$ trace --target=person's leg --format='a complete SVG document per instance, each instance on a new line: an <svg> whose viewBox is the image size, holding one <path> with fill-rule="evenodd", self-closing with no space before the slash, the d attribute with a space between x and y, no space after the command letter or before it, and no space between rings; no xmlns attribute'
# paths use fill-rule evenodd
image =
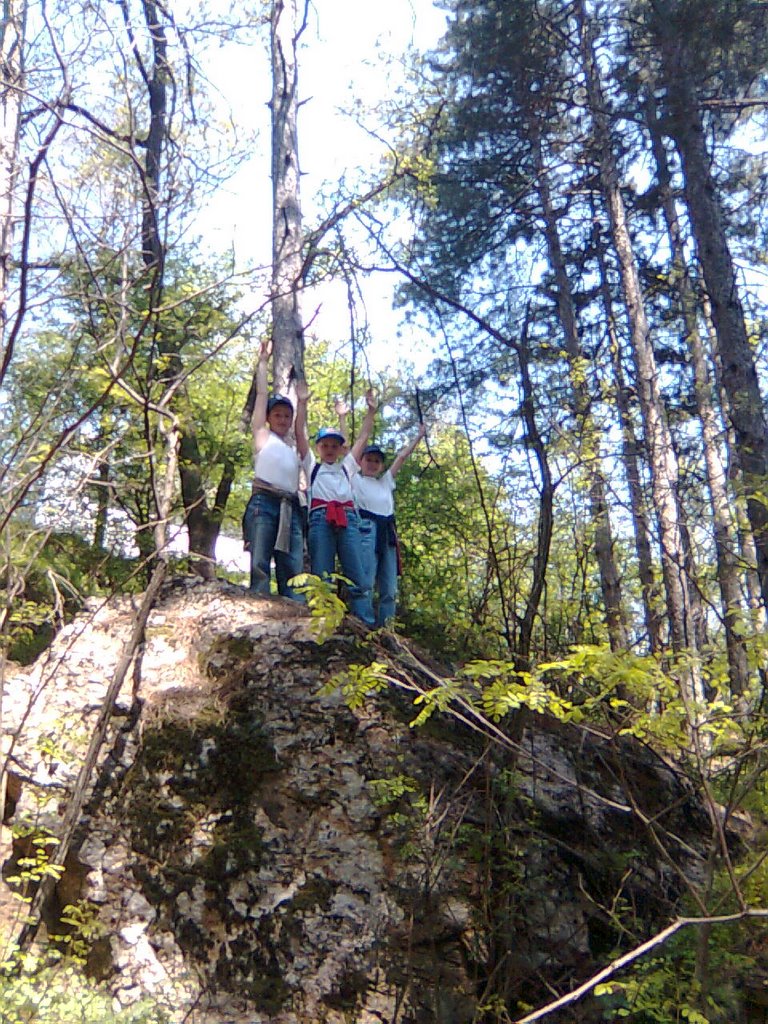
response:
<svg viewBox="0 0 768 1024"><path fill-rule="evenodd" d="M265 595L270 594L270 572L279 519L279 501L266 494L254 494L249 501L244 518L244 530L248 531L251 561L250 582L250 590L254 593Z"/></svg>
<svg viewBox="0 0 768 1024"><path fill-rule="evenodd" d="M303 561L304 539L301 511L295 504L292 512L289 553L275 551L275 568L279 594L300 602L304 602L304 596L296 593L289 585L288 581L303 572Z"/></svg>
<svg viewBox="0 0 768 1024"><path fill-rule="evenodd" d="M366 587L361 558L361 541L358 514L351 512L347 516L348 526L338 530L338 548L342 574L350 580L349 590L350 608L353 614L371 626L375 624L372 608L370 590Z"/></svg>
<svg viewBox="0 0 768 1024"><path fill-rule="evenodd" d="M367 594L366 603L362 617L367 622L373 622L375 618L373 604L374 586L376 574L376 523L359 515L358 519L359 535L360 568L362 573L361 582Z"/></svg>
<svg viewBox="0 0 768 1024"><path fill-rule="evenodd" d="M325 509L319 508L310 512L309 520L308 541L311 573L322 578L329 576L335 570L336 542L334 528L327 523Z"/></svg>
<svg viewBox="0 0 768 1024"><path fill-rule="evenodd" d="M387 545L378 559L376 582L379 598L376 622L377 626L385 625L394 619L396 610L397 580L397 555L396 548L392 545Z"/></svg>

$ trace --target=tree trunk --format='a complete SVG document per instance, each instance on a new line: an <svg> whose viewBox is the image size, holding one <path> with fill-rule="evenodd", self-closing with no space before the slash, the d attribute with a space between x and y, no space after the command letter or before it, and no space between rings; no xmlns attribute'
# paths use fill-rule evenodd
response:
<svg viewBox="0 0 768 1024"><path fill-rule="evenodd" d="M300 176L297 126L298 104L297 79L298 69L297 52L298 42L306 22L306 0L273 0L270 19L271 31L272 93L271 97L273 221L271 300L274 380L276 390L287 395L293 390L293 382L304 377L304 327L301 312L301 294L303 282L303 235L300 196Z"/></svg>
<svg viewBox="0 0 768 1024"><path fill-rule="evenodd" d="M208 504L203 484L200 468L202 461L195 433L186 429L180 434L179 451L179 462L186 465L180 472L185 518L188 532L189 560L189 570L205 579L214 579L216 562L215 551L222 520L234 478L234 464L230 461L225 462L212 509Z"/></svg>
<svg viewBox="0 0 768 1024"><path fill-rule="evenodd" d="M594 532L594 549L599 571L609 642L612 650L627 649L628 633L623 605L620 578L614 555L614 543L606 497L606 488L600 465L600 435L590 411L591 402L585 372L585 358L578 334L575 305L560 240L557 219L552 200L540 133L534 116L528 112L526 119L532 146L532 154L537 174L537 187L543 212L549 261L554 271L559 315L569 367L569 377L573 398L574 415L582 440L581 460L586 470L591 515Z"/></svg>
<svg viewBox="0 0 768 1024"><path fill-rule="evenodd" d="M530 655L534 625L544 590L553 530L553 512L555 485L553 481L545 444L539 432L535 414L534 387L530 376L528 338L528 318L527 313L517 350L519 361L523 396L521 410L528 444L535 456L541 478L536 553L533 560L531 585L524 613L520 620L515 660L517 671L526 671L530 669ZM524 717L521 713L514 728L521 730Z"/></svg>
<svg viewBox="0 0 768 1024"><path fill-rule="evenodd" d="M734 268L727 242L723 218L704 134L704 127L688 65L693 58L668 35L662 35L659 40L663 75L670 115L668 128L680 154L684 178L684 192L705 284L710 300L723 384L726 394L747 496L747 510L754 537L763 603L768 605L768 505L766 491L768 476L768 427L752 351L750 346Z"/></svg>
<svg viewBox="0 0 768 1024"><path fill-rule="evenodd" d="M649 129L656 166L663 212L673 257L673 282L679 294L680 308L691 358L697 407L700 420L716 550L718 582L721 597L731 689L735 693L743 693L747 688L749 672L746 648L740 635L739 624L744 612L736 555L737 543L730 508L725 468L720 455L718 440L722 432L712 395L712 385L705 350L698 323L696 294L686 261L680 225L671 185L671 177L666 150L661 135L653 93L650 89L645 102L646 120Z"/></svg>
<svg viewBox="0 0 768 1024"><path fill-rule="evenodd" d="M166 248L163 233L161 184L164 152L168 138L168 86L172 79L172 70L168 60L166 32L160 15L165 11L152 0L141 0L151 46L152 66L142 71L148 94L150 120L144 167L142 225L142 257L149 276L150 315L156 335L157 352L163 359L158 377L169 389L161 400L176 411L186 396L186 388L177 384L183 369L177 346L165 343L158 310L162 300ZM209 506L203 485L202 458L194 427L189 418L185 416L180 434L178 467L188 540L191 570L204 578L215 576L215 548L226 503L232 483L232 466L225 465L213 509Z"/></svg>
<svg viewBox="0 0 768 1024"><path fill-rule="evenodd" d="M110 504L110 493L111 489L110 476L111 469L109 459L106 455L99 461L97 482L95 487L96 505L96 513L94 525L93 545L96 549L105 550Z"/></svg>
<svg viewBox="0 0 768 1024"><path fill-rule="evenodd" d="M618 175L606 112L606 104L598 74L584 0L580 0L576 5L585 75L597 149L601 155L600 180L608 211L612 238L618 259L629 324L638 393L643 420L661 547L661 558L673 652L695 650L696 641L677 503L677 462L665 416L637 267L627 224L625 209L618 182ZM702 697L698 684L691 679L691 696Z"/></svg>
<svg viewBox="0 0 768 1024"><path fill-rule="evenodd" d="M7 307L14 227L15 189L18 172L18 160L21 107L24 84L24 61L27 8L26 0L6 0L0 25L0 355L0 380L4 378L12 353L6 349L8 312Z"/></svg>
<svg viewBox="0 0 768 1024"><path fill-rule="evenodd" d="M746 577L746 596L753 627L761 630L767 628L766 608L762 600L760 582L757 572L757 555L746 506L745 489L729 407L728 397L722 384L722 376L717 348L717 340L711 318L711 304L705 292L702 301L703 310L709 342L709 349L712 356L720 403L726 424L726 447L729 454L728 478L730 482L729 492L734 495L733 512L738 542L738 555Z"/></svg>
<svg viewBox="0 0 768 1024"><path fill-rule="evenodd" d="M652 653L663 650L662 621L659 613L660 597L651 544L646 497L640 465L642 454L635 432L629 394L624 375L620 342L616 328L616 320L603 243L595 217L593 219L593 241L600 274L600 292L605 312L609 346L616 388L615 397L622 438L622 458L629 495L629 501L641 589L644 619L649 648Z"/></svg>

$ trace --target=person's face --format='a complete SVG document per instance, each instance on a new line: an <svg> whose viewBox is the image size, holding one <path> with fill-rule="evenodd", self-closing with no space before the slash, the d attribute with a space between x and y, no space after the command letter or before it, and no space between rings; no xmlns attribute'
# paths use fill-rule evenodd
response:
<svg viewBox="0 0 768 1024"><path fill-rule="evenodd" d="M291 429L293 418L292 410L285 403L277 403L267 415L267 421L272 431L279 437L284 437Z"/></svg>
<svg viewBox="0 0 768 1024"><path fill-rule="evenodd" d="M333 464L338 460L342 447L341 443L338 439L331 437L326 437L317 442L316 449L321 461L327 464Z"/></svg>
<svg viewBox="0 0 768 1024"><path fill-rule="evenodd" d="M384 466L384 461L382 457L374 453L369 453L361 456L361 474L366 477L378 477L383 470Z"/></svg>

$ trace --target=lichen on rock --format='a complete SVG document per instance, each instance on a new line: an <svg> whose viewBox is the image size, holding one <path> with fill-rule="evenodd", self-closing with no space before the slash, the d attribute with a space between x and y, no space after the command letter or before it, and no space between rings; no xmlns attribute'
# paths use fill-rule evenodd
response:
<svg viewBox="0 0 768 1024"><path fill-rule="evenodd" d="M79 834L82 897L93 901L110 939L99 950L99 970L124 1004L148 994L166 1003L172 1019L207 1024L363 1024L384 1020L407 1024L470 1024L500 976L509 1000L531 1001L547 996L540 979L545 969L577 977L610 939L610 924L599 908L618 883L653 915L675 882L648 848L618 783L610 743L572 735L567 728L541 718L528 726L515 759L453 721L414 731L406 697L387 691L354 712L323 684L346 665L388 656L351 623L320 647L313 639L303 610L287 601L255 599L230 584L177 579L165 588L150 621L134 680L126 685ZM61 638L48 658L21 673L14 692L36 698L32 718L43 731L77 707L80 731L86 734L131 621L129 603L117 599ZM27 725L17 747L17 761L28 768L14 813L55 821L77 766L73 760L52 790ZM628 744L623 753L664 802L678 785L672 774ZM44 675L54 663L66 686L47 686ZM696 840L686 842L694 860Z"/></svg>

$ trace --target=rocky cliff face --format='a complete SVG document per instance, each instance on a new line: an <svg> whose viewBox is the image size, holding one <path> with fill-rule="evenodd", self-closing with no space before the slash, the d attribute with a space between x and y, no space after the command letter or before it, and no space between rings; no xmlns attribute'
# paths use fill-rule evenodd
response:
<svg viewBox="0 0 768 1024"><path fill-rule="evenodd" d="M697 875L707 823L671 769L636 744L616 748L604 737L531 717L518 744L501 744L448 717L414 730L412 697L395 687L351 711L337 693L320 692L330 676L354 663L387 662L392 677L434 686L397 644L372 641L350 624L321 647L312 638L304 610L284 600L254 599L227 583L178 580L167 586L149 620L146 645L120 695L68 864L46 916L77 898L91 900L103 929L92 948L89 966L125 1005L149 995L167 1005L171 1019L208 1024L373 1024L470 1024L496 999L535 1005L587 975L616 944L609 907L616 898L634 901L639 925L667 912L679 895L679 876L649 839L643 818L651 818L687 873ZM5 819L56 832L98 710L132 624L130 600L89 608L36 664L7 678L4 715L15 733ZM25 846L19 838L6 857L5 875ZM585 1003L579 1020L603 1019Z"/></svg>

